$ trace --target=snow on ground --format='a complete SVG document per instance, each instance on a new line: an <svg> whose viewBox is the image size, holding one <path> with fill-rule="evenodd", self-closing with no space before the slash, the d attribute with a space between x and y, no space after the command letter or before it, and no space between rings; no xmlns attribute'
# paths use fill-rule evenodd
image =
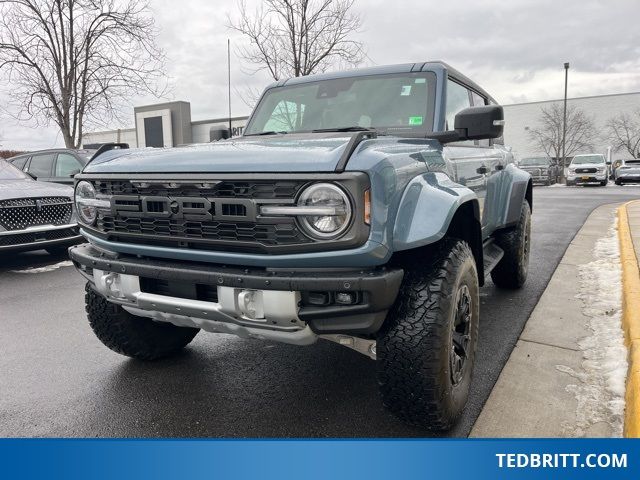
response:
<svg viewBox="0 0 640 480"><path fill-rule="evenodd" d="M72 261L67 260L50 265L42 267L38 267L21 270L11 270L11 272L16 273L41 273L53 271L63 267L68 267L73 265Z"/></svg>
<svg viewBox="0 0 640 480"><path fill-rule="evenodd" d="M593 251L595 260L579 267L580 292L577 296L583 303L582 313L589 319L587 324L590 334L579 342L584 358L581 371L576 372L568 367L558 365L557 369L573 376L580 381L575 385L571 385L566 388L575 394L578 404L577 425L564 425L567 436L585 436L590 427L599 423L605 423L610 426L612 436L623 436L624 399L627 370L627 354L621 322L621 270L617 226L616 220L607 235L597 241Z"/></svg>

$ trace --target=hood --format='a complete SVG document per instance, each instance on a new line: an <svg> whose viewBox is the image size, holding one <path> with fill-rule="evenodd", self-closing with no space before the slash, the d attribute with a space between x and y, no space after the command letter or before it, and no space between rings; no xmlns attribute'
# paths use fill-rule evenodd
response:
<svg viewBox="0 0 640 480"><path fill-rule="evenodd" d="M618 166L618 171L623 172L631 172L636 173L640 171L640 163L635 163L631 164L625 164L619 167Z"/></svg>
<svg viewBox="0 0 640 480"><path fill-rule="evenodd" d="M73 188L69 186L26 179L24 180L0 180L0 200L23 198L45 197L52 196L65 196L73 198Z"/></svg>
<svg viewBox="0 0 640 480"><path fill-rule="evenodd" d="M607 165L602 163L582 163L580 164L571 164L570 163L569 168L573 169L592 168L606 168Z"/></svg>
<svg viewBox="0 0 640 480"><path fill-rule="evenodd" d="M523 170L534 169L549 168L550 166L549 164L541 163L540 164L536 164L520 165L517 167Z"/></svg>
<svg viewBox="0 0 640 480"><path fill-rule="evenodd" d="M117 150L107 152L90 162L84 169L83 173L198 173L273 172L333 172L351 136L351 133L315 134L295 134L240 138L176 148Z"/></svg>

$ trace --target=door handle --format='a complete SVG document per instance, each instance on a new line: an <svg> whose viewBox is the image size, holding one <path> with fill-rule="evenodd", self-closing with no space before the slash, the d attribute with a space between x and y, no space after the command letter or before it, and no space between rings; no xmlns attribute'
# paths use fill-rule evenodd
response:
<svg viewBox="0 0 640 480"><path fill-rule="evenodd" d="M475 171L479 174L484 174L488 173L488 169L487 167L483 165L483 166L480 167Z"/></svg>

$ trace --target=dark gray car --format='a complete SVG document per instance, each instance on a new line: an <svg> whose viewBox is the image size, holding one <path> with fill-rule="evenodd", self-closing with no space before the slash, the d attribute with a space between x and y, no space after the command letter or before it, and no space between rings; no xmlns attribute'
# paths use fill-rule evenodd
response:
<svg viewBox="0 0 640 480"><path fill-rule="evenodd" d="M70 245L78 243L81 239L78 232L73 205L73 189L67 186L36 181L7 162L0 159L0 253L7 251L20 251L44 249L53 254L63 253Z"/></svg>
<svg viewBox="0 0 640 480"><path fill-rule="evenodd" d="M519 168L531 174L534 184L543 184L548 186L556 183L559 175L559 165L549 157L542 156L540 157L531 157L523 158L518 164Z"/></svg>
<svg viewBox="0 0 640 480"><path fill-rule="evenodd" d="M19 155L8 159L10 163L27 173L33 178L42 181L59 183L69 185L73 185L75 175L81 171L91 158L96 150L49 149Z"/></svg>

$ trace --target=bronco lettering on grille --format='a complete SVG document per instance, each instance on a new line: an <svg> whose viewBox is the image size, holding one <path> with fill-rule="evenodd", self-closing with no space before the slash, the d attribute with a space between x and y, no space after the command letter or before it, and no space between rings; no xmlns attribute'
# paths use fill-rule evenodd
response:
<svg viewBox="0 0 640 480"><path fill-rule="evenodd" d="M253 201L246 199L228 199L193 197L173 197L126 195L118 195L112 197L110 202L112 214L119 217L180 219L198 221L227 220L233 220L256 221L256 208Z"/></svg>

